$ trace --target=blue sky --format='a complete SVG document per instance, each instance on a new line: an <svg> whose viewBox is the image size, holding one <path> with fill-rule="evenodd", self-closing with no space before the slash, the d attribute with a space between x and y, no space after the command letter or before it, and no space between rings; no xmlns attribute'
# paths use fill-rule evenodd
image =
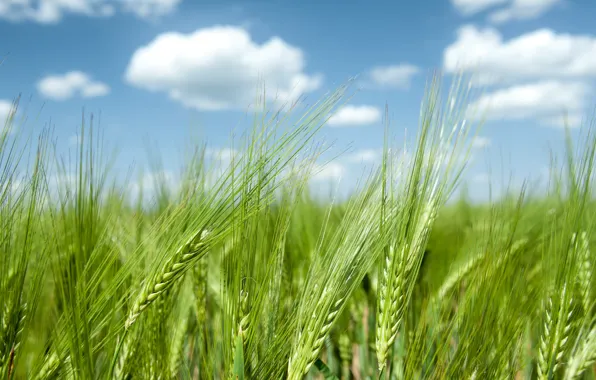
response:
<svg viewBox="0 0 596 380"><path fill-rule="evenodd" d="M435 68L443 70L447 80L459 69L475 71L486 93L476 106L490 105L480 139L476 141L474 160L466 175L474 195L486 194L488 164L497 172L502 161L508 174L511 170L517 181L527 176L540 176L548 166L548 148L562 146L561 112L567 109L570 123L576 127L593 111L596 70L596 2L587 0L433 0L413 2L249 1L147 0L0 0L0 56L5 58L0 70L0 113L7 113L7 103L21 93L29 116L28 125L39 128L51 120L59 145L68 150L81 123L81 109L101 115L101 125L108 144L119 148L115 169L125 171L132 162L146 167L148 143L160 149L166 172L177 171L182 148L192 134L207 140L212 152L227 148L231 129L241 130L252 122L246 108L256 92L256 77L265 73L266 83L290 100L301 90L312 102L356 74L363 88L324 130L321 137L334 144L333 153L350 147L351 151L324 169L317 179L324 181L340 178L347 188L359 177L363 164L374 164L382 145L383 127L381 116L385 103L389 104L392 132L400 142L407 127L409 136L415 132L425 83Z"/></svg>

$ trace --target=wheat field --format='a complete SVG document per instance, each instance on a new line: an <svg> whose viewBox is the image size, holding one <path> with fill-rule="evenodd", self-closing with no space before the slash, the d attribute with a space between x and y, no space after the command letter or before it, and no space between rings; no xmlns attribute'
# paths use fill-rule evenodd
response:
<svg viewBox="0 0 596 380"><path fill-rule="evenodd" d="M429 82L421 107L416 139L407 156L386 137L382 163L363 176L356 191L347 199L319 199L309 184L321 149L318 133L332 113L351 93L347 83L299 115L294 123L277 113L260 115L240 143L240 153L216 176L205 162L205 144L191 148L179 186L172 190L163 178L157 178L151 199L135 196L111 174L109 156L96 126L84 122L76 155L70 163L55 153L50 129L32 137L19 127L13 111L0 136L0 379L575 379L596 379L596 324L594 320L594 229L593 169L596 140L591 125L584 126L580 140L567 135L566 155L553 158L548 185L538 193L528 185L482 204L469 201L460 183L470 157L470 143L482 125L465 119L469 88L464 81L456 81L446 95L438 75ZM69 179L52 183L54 177Z"/></svg>

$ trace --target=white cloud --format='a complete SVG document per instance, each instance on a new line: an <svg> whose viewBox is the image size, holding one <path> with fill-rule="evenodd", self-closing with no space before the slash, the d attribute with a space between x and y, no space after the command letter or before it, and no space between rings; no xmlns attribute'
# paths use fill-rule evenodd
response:
<svg viewBox="0 0 596 380"><path fill-rule="evenodd" d="M188 107L205 110L218 110L247 107L255 101L255 86L265 83L267 99L280 103L295 101L301 94L315 90L322 84L321 75L308 75L303 72L305 65L304 53L298 48L290 45L278 37L274 37L262 44L257 44L246 30L231 26L216 26L209 28L201 29L189 34L176 33L172 32L161 34L148 44L137 49L130 60L125 76L127 82L137 87L151 91L167 93L170 97Z"/></svg>
<svg viewBox="0 0 596 380"><path fill-rule="evenodd" d="M12 21L21 21L28 20L46 24L55 23L61 20L64 13L70 13L90 16L95 14L97 5L87 0L41 0L37 1L25 0L3 0L0 4L0 17Z"/></svg>
<svg viewBox="0 0 596 380"><path fill-rule="evenodd" d="M0 18L15 22L30 21L45 24L55 24L61 21L65 15L75 15L91 17L108 17L113 15L118 11L131 13L141 18L150 19L162 16L170 13L174 11L181 0L64 0L0 0Z"/></svg>
<svg viewBox="0 0 596 380"><path fill-rule="evenodd" d="M6 100L4 100L0 99L0 131L4 126L5 122L11 113L14 112L13 106L13 102Z"/></svg>
<svg viewBox="0 0 596 380"><path fill-rule="evenodd" d="M346 168L342 165L336 162L330 162L323 165L315 164L312 170L313 175L311 180L318 181L325 181L332 180L339 181L343 176L345 174Z"/></svg>
<svg viewBox="0 0 596 380"><path fill-rule="evenodd" d="M452 5L456 8L459 13L465 16L470 16L490 9L499 8L490 13L489 20L494 23L503 23L512 20L520 20L531 19L539 17L558 4L562 3L564 0L451 0Z"/></svg>
<svg viewBox="0 0 596 380"><path fill-rule="evenodd" d="M493 84L501 81L505 83L522 80L544 78L567 78L596 77L596 36L582 35L559 34L549 29L540 29L505 41L500 33L494 28L479 29L471 24L458 29L457 40L446 48L443 55L443 64L445 71L453 73L461 70L472 71L483 84Z"/></svg>
<svg viewBox="0 0 596 380"><path fill-rule="evenodd" d="M120 0L122 3L125 10L132 13L141 18L146 19L163 16L173 12L177 7L181 0Z"/></svg>
<svg viewBox="0 0 596 380"><path fill-rule="evenodd" d="M587 103L587 98L591 91L590 87L583 82L542 81L535 83L514 86L483 95L478 99L470 104L469 112L479 117L485 117L490 120L522 120L535 119L545 124L560 125L562 121L562 116L564 112L568 113L569 122L577 123L569 126L576 126L581 119Z"/></svg>
<svg viewBox="0 0 596 380"><path fill-rule="evenodd" d="M537 18L545 13L556 5L561 3L563 0L514 0L505 8L492 12L489 16L490 21L497 24L513 20L524 20Z"/></svg>
<svg viewBox="0 0 596 380"><path fill-rule="evenodd" d="M507 40L494 28L480 29L470 24L459 29L457 40L444 50L443 65L447 72L455 73L461 70L472 72L478 84L506 86L481 96L470 108L479 110L476 116L482 116L484 111L489 119L516 120L536 120L545 125L557 126L568 125L573 127L581 123L592 92L590 88L596 75L596 36L560 34L548 29L541 29ZM563 112L567 112L565 120Z"/></svg>
<svg viewBox="0 0 596 380"><path fill-rule="evenodd" d="M51 99L60 101L69 99L77 95L84 97L92 97L105 96L110 92L110 88L104 83L92 80L89 75L79 71L72 71L62 75L56 75L48 76L39 81L37 85L38 91L44 96Z"/></svg>
<svg viewBox="0 0 596 380"><path fill-rule="evenodd" d="M92 82L85 85L81 90L81 95L84 97L98 97L107 95L110 91L110 88L106 84L98 82Z"/></svg>
<svg viewBox="0 0 596 380"><path fill-rule="evenodd" d="M405 88L409 87L412 77L420 72L419 68L413 65L404 63L398 65L374 67L369 73L370 80L375 84L381 86L388 87Z"/></svg>
<svg viewBox="0 0 596 380"><path fill-rule="evenodd" d="M481 149L487 147L491 145L491 141L489 138L480 136L474 136L472 140L472 147L476 149Z"/></svg>
<svg viewBox="0 0 596 380"><path fill-rule="evenodd" d="M354 126L374 124L381 120L381 112L379 108L373 106L365 105L354 106L354 105L342 106L328 121L328 124L333 127Z"/></svg>
<svg viewBox="0 0 596 380"><path fill-rule="evenodd" d="M504 4L508 2L508 0L451 0L452 5L462 14L468 16L483 11L487 9L495 6Z"/></svg>

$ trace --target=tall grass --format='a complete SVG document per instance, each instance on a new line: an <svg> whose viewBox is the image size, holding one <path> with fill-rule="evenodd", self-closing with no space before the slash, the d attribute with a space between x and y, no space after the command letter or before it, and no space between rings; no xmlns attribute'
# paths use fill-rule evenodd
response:
<svg viewBox="0 0 596 380"><path fill-rule="evenodd" d="M152 194L117 179L97 127L84 119L76 157L69 162L54 150L50 131L43 131L37 140L29 140L15 124L13 111L0 135L0 377L7 379L245 379L461 379L595 379L596 328L594 311L593 172L596 137L588 125L575 147L569 133L562 167L553 163L551 183L544 197L530 196L529 187L479 206L462 198L450 203L470 156L470 141L480 126L465 119L470 88L465 80L456 80L446 97L438 75L428 84L414 146L403 149L389 145L389 122L382 161L360 183L349 199L324 202L314 193L310 179L323 149L315 136L337 107L350 96L350 86L343 86L295 118L296 104L282 112L257 114L252 129L234 146L238 151L227 167L215 169L206 160L204 144L192 148L175 189L164 176L155 176Z"/></svg>

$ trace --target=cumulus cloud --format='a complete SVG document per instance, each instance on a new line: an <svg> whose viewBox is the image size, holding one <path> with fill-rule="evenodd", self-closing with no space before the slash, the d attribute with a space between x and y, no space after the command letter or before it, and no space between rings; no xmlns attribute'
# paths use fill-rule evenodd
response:
<svg viewBox="0 0 596 380"><path fill-rule="evenodd" d="M587 103L587 99L591 92L591 87L582 82L563 82L553 80L513 86L485 94L470 104L469 109L475 116L484 117L490 120L522 120L535 119L545 124L562 126L564 113L567 113L567 120L570 126L576 126L580 122Z"/></svg>
<svg viewBox="0 0 596 380"><path fill-rule="evenodd" d="M55 24L61 21L65 15L74 15L92 17L108 17L113 15L118 11L131 13L141 18L150 19L163 16L174 11L181 0L67 0L1 0L0 5L0 18L15 22L30 21L45 24Z"/></svg>
<svg viewBox="0 0 596 380"><path fill-rule="evenodd" d="M416 66L404 63L402 64L387 66L378 66L370 70L369 74L370 80L373 84L384 87L406 88L410 85L412 77L420 72L420 69Z"/></svg>
<svg viewBox="0 0 596 380"><path fill-rule="evenodd" d="M458 30L456 41L444 50L443 59L443 65L445 70L452 73L461 70L473 71L482 84L502 83L547 77L554 78L565 78L596 77L596 36L584 35L559 34L549 29L540 29L505 41L500 33L494 28L480 29L472 25L466 25Z"/></svg>
<svg viewBox="0 0 596 380"><path fill-rule="evenodd" d="M62 75L54 75L48 76L39 81L37 85L38 91L44 96L51 99L59 101L66 100L78 95L86 98L104 96L110 92L110 87L102 82L92 80L88 74L78 71L72 71Z"/></svg>
<svg viewBox="0 0 596 380"><path fill-rule="evenodd" d="M328 121L328 126L335 127L356 126L373 124L379 122L381 119L381 112L379 108L367 105L348 105L340 108Z"/></svg>
<svg viewBox="0 0 596 380"><path fill-rule="evenodd" d="M480 29L470 24L459 29L456 41L444 49L443 64L445 71L455 73L461 70L472 73L477 84L485 86L500 86L479 98L471 107L478 110L477 116L482 116L484 111L489 119L514 120L537 120L544 125L559 126L563 125L576 126L580 124L591 94L590 87L596 77L596 36L557 33L549 29L541 29L507 40L494 28Z"/></svg>
<svg viewBox="0 0 596 380"><path fill-rule="evenodd" d="M496 23L502 23L513 20L523 20L536 18L544 14L558 4L562 3L562 0L451 0L452 4L461 15L470 16L491 9L498 8L489 14L489 21Z"/></svg>
<svg viewBox="0 0 596 380"><path fill-rule="evenodd" d="M262 44L256 43L245 29L231 26L216 26L185 34L172 32L161 34L148 44L137 49L131 58L126 71L125 78L128 83L139 88L156 92L165 92L173 99L188 107L204 110L220 110L246 107L255 102L255 86L265 84L267 98L280 104L295 101L301 94L312 91L320 87L322 80L321 75L309 75L304 73L305 63L304 53L298 48L290 45L277 36Z"/></svg>

